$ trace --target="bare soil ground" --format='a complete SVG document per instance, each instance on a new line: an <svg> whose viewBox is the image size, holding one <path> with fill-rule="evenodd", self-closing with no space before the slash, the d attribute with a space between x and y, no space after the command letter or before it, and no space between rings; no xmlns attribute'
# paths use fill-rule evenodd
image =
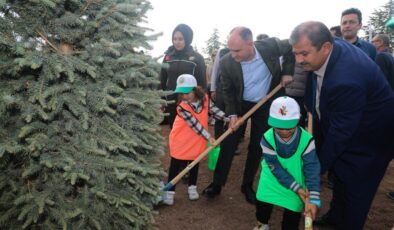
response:
<svg viewBox="0 0 394 230"><path fill-rule="evenodd" d="M189 201L187 193L187 185L180 181L176 187L175 204L172 206L161 205L157 208L158 214L155 219L157 227L162 230L182 230L186 229L191 230L252 230L256 224L255 213L255 207L247 202L240 190L245 160L246 160L247 146L249 139L246 138L240 145L241 153L239 156L235 156L233 162L226 186L222 190L221 194L213 199L207 199L201 195L202 191L212 180L212 172L207 169L207 160L200 163L199 175L197 184L200 195L200 199L196 201ZM365 229L370 230L394 230L394 200L390 200L385 194L391 190L394 190L394 161L392 161L378 190L371 208L365 225ZM329 202L331 198L331 190L327 188L327 181L323 177L322 186L322 207L319 214L325 213L328 209ZM280 228L282 213L281 208L274 208L270 221L270 229L275 230ZM168 170L169 162L169 154L163 157L163 167ZM169 131L168 126L161 126L162 135L168 137ZM325 229L316 227L313 229ZM166 145L166 151L168 154L168 149ZM259 181L256 177L255 181Z"/></svg>

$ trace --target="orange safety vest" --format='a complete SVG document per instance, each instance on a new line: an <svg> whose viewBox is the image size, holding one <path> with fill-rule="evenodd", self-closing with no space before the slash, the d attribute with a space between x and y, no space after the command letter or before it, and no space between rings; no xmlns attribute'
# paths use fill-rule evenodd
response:
<svg viewBox="0 0 394 230"><path fill-rule="evenodd" d="M206 148L207 146L207 140L203 136L199 135L190 127L179 113L177 109L177 115L173 124L173 127L170 133L169 138L169 143L170 155L174 158L180 160L195 160L201 152L202 153ZM202 125L204 129L208 130L208 120L209 100L206 94L205 96L204 105L200 113L195 112L192 108L188 103L182 102L178 105L180 106L192 114Z"/></svg>

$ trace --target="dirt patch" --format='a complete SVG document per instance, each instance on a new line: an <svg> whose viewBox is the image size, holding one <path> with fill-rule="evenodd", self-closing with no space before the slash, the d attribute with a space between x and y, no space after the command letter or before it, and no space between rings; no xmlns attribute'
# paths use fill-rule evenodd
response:
<svg viewBox="0 0 394 230"><path fill-rule="evenodd" d="M255 212L255 207L247 202L240 190L247 150L248 139L245 139L240 145L241 155L235 156L233 162L226 186L222 190L221 195L213 199L207 199L201 195L202 191L212 180L212 172L207 169L207 160L200 163L199 175L197 185L200 195L200 199L196 201L189 201L187 191L187 185L179 182L176 189L175 202L173 206L160 205L157 209L159 213L156 217L156 226L162 230L182 230L186 229L191 230L251 230L256 225ZM364 229L377 230L386 230L394 229L394 200L390 200L385 194L391 190L394 190L394 161L392 161L380 186L376 195L368 216ZM331 190L327 188L327 181L323 177L322 186L322 207L319 214L324 213L328 210L329 202L331 198ZM270 221L270 229L281 229L280 224L281 224L282 212L280 208L274 208ZM163 164L166 170L169 164L169 155L163 156ZM169 131L168 126L162 126L162 135L168 137ZM316 229L325 229L323 228L313 228Z"/></svg>

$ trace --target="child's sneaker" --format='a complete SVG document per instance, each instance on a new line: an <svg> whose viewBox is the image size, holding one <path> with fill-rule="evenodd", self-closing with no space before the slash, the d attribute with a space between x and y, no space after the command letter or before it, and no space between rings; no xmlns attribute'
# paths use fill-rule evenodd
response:
<svg viewBox="0 0 394 230"><path fill-rule="evenodd" d="M163 194L163 200L162 200L164 204L171 205L175 204L174 203L174 199L175 191L165 191Z"/></svg>
<svg viewBox="0 0 394 230"><path fill-rule="evenodd" d="M197 186L193 185L192 185L188 187L188 192L190 201L191 200L195 200L199 199L199 195L197 191Z"/></svg>
<svg viewBox="0 0 394 230"><path fill-rule="evenodd" d="M269 228L268 224L263 224L259 222L258 221L258 225L252 229L255 230L269 230Z"/></svg>

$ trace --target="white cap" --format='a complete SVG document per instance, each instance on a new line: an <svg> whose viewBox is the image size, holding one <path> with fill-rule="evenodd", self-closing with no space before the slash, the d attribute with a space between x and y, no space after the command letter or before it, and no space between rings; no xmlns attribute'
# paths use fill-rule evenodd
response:
<svg viewBox="0 0 394 230"><path fill-rule="evenodd" d="M194 76L189 74L181 74L177 79L177 83L175 91L177 93L190 93L193 89L193 88L197 86L197 82Z"/></svg>
<svg viewBox="0 0 394 230"><path fill-rule="evenodd" d="M273 127L278 128L288 129L296 127L299 121L300 117L300 108L297 102L292 98L287 96L283 96L276 99L272 102L269 115L268 124Z"/></svg>

